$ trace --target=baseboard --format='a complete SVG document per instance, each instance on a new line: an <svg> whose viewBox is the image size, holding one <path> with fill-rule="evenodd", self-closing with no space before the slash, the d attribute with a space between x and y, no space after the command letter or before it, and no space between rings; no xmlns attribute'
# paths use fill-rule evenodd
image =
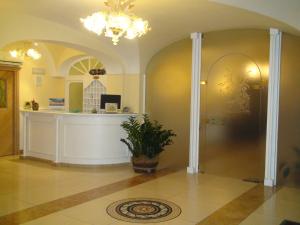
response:
<svg viewBox="0 0 300 225"><path fill-rule="evenodd" d="M198 173L198 170L192 167L187 167L187 173L191 174L195 174Z"/></svg>
<svg viewBox="0 0 300 225"><path fill-rule="evenodd" d="M274 183L274 181L270 179L265 179L264 182L264 186L272 187L275 186Z"/></svg>

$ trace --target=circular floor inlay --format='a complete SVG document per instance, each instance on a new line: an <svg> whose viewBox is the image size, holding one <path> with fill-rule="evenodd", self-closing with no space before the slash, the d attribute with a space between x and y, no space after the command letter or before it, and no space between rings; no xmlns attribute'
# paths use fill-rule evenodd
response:
<svg viewBox="0 0 300 225"><path fill-rule="evenodd" d="M175 218L180 215L181 211L180 207L173 203L165 200L148 198L135 198L133 199L127 199L118 201L113 203L107 207L107 213L112 217L116 219L128 222L137 223L153 223L167 221Z"/></svg>

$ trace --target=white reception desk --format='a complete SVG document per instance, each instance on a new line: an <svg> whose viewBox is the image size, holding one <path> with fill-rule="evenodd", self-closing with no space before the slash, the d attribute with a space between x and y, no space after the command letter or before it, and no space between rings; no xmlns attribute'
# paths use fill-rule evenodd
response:
<svg viewBox="0 0 300 225"><path fill-rule="evenodd" d="M120 126L123 121L127 120L129 116L137 114L94 114L72 113L49 111L22 111L23 127L23 140L24 156L50 160L56 163L61 163L87 165L100 165L125 163L130 162L130 155L125 144L119 140L127 135Z"/></svg>

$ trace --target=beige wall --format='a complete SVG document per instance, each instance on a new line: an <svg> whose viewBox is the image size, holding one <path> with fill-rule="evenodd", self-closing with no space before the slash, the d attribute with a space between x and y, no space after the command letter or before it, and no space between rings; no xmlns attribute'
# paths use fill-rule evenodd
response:
<svg viewBox="0 0 300 225"><path fill-rule="evenodd" d="M174 130L177 136L174 140L174 144L166 148L166 151L161 154L161 158L160 165L164 167L169 165L178 166L186 166L188 161L188 151L190 107L190 90L191 58L192 44L191 39L185 39L175 43L162 50L156 55L152 59L147 68L146 77L146 112L150 114L151 119L157 120L164 125L165 128Z"/></svg>
<svg viewBox="0 0 300 225"><path fill-rule="evenodd" d="M280 94L279 125L278 148L278 172L279 183L291 186L300 186L300 121L299 117L300 113L300 106L299 102L300 94L299 86L300 82L300 65L299 61L300 57L300 37L295 36L283 33L282 42L282 52L281 75ZM284 179L284 173L288 170L290 171L289 175ZM295 150L296 147L298 150L298 154Z"/></svg>

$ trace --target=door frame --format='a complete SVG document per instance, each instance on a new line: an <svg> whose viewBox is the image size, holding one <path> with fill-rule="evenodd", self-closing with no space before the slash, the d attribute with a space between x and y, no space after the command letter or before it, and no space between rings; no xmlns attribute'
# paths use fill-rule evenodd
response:
<svg viewBox="0 0 300 225"><path fill-rule="evenodd" d="M2 71L6 71L13 72L13 119L13 125L14 123L13 132L13 155L19 154L20 153L19 144L19 137L20 133L19 128L19 73L20 67L16 65L9 65L1 63L0 64L0 70Z"/></svg>
<svg viewBox="0 0 300 225"><path fill-rule="evenodd" d="M266 136L265 159L265 172L264 185L274 187L277 183L277 163L278 135L279 113L279 102L280 80L281 49L282 32L278 29L270 28L270 39L269 62L269 71L268 94L267 125ZM199 148L200 124L200 96L201 98L200 90L201 66L202 44L202 33L196 32L191 34L191 38L193 42L192 53L192 67L191 96L190 129L189 161L189 165L186 172L193 174L199 172L199 152L201 149Z"/></svg>

